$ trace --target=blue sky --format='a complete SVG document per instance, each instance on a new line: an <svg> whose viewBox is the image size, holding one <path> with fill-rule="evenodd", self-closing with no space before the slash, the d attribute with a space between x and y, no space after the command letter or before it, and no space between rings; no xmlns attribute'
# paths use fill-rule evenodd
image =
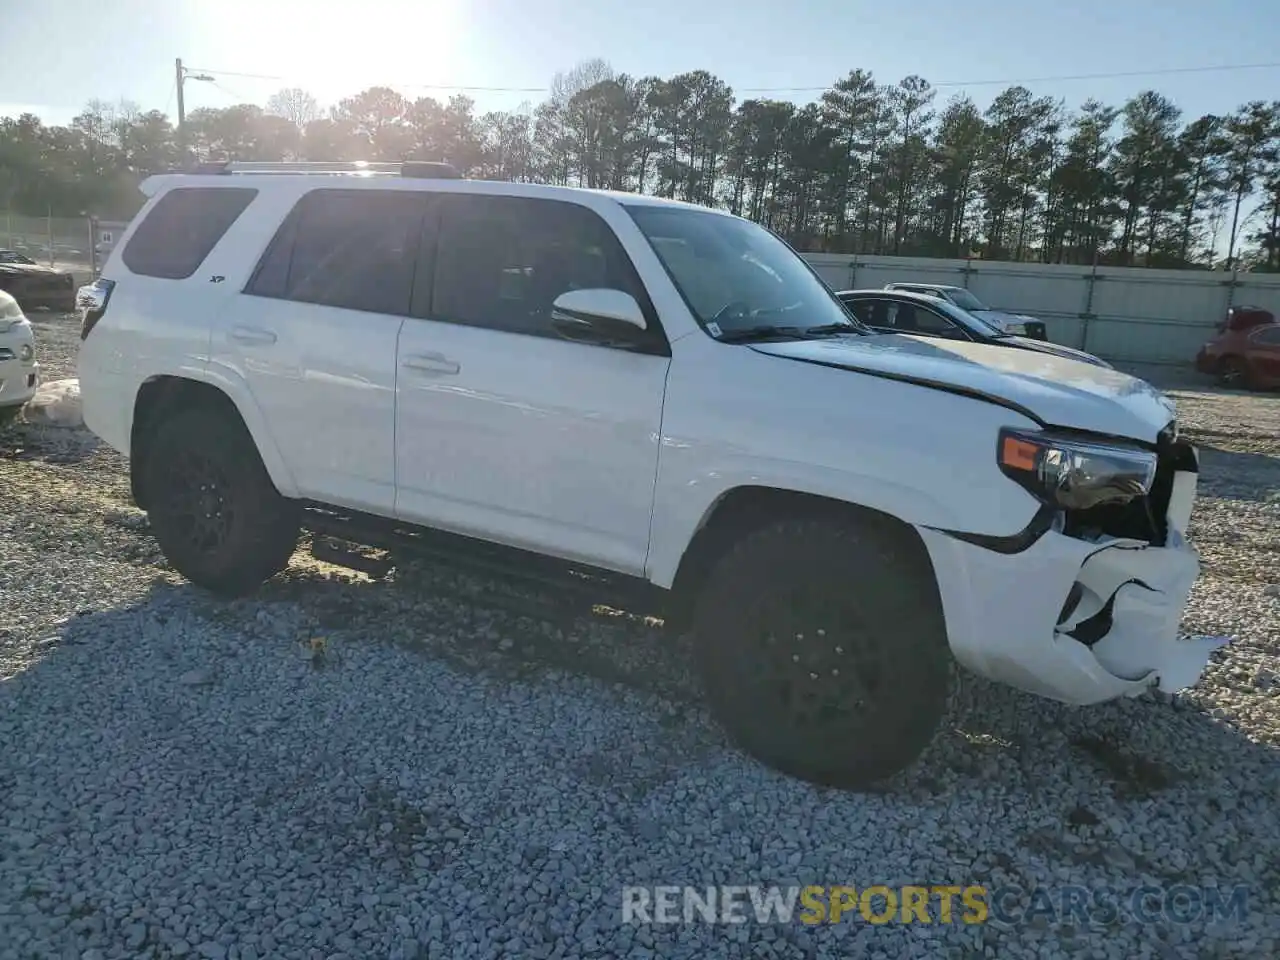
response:
<svg viewBox="0 0 1280 960"><path fill-rule="evenodd" d="M128 99L173 113L173 59L179 55L192 67L277 77L271 80L221 75L214 84L189 82L186 108L261 101L282 85L304 86L326 104L374 83L393 85L409 96L450 94L429 85L545 88L553 74L589 57L603 57L619 72L665 75L703 67L724 78L742 96L771 96L807 101L819 91L753 92L749 88L823 87L858 66L888 83L915 72L934 83L1023 79L1036 94L1062 96L1072 106L1091 96L1116 104L1148 86L1171 96L1187 116L1228 111L1247 99L1280 99L1280 68L1053 82L1036 78L1280 61L1280 2L1273 0L1077 0L1073 3L999 0L878 2L862 0L644 0L209 0L205 3L164 0L0 0L5 55L0 60L0 115L29 109L52 122L66 122L89 98ZM535 91L469 92L481 109L510 109L543 95ZM984 107L1003 84L964 84L940 88L939 98L964 90Z"/></svg>

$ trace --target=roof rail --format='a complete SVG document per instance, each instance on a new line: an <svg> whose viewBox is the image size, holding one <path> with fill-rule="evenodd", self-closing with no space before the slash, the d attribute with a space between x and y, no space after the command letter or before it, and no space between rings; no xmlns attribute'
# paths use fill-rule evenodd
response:
<svg viewBox="0 0 1280 960"><path fill-rule="evenodd" d="M459 179L461 174L448 163L429 161L380 162L358 161L309 161L287 162L263 161L212 161L198 164L188 172L201 175L260 174L381 175L387 175L422 178Z"/></svg>

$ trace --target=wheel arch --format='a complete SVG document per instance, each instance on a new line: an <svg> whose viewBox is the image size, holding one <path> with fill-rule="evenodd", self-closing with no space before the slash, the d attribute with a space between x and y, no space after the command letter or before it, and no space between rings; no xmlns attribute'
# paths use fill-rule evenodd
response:
<svg viewBox="0 0 1280 960"><path fill-rule="evenodd" d="M679 561L671 587L668 617L679 629L687 625L694 600L717 558L741 537L767 524L781 520L821 519L870 527L903 545L923 576L937 589L937 580L926 546L915 527L906 521L880 510L849 501L804 491L763 485L740 485L724 492L708 507Z"/></svg>
<svg viewBox="0 0 1280 960"><path fill-rule="evenodd" d="M148 492L142 479L143 471L139 469L148 454L148 443L158 424L166 417L179 411L200 407L219 409L242 425L253 441L276 490L286 497L297 496L296 485L277 447L271 438L258 408L249 397L236 398L224 386L183 376L161 375L148 378L140 386L135 397L130 432L130 477L132 497L139 508L147 509Z"/></svg>

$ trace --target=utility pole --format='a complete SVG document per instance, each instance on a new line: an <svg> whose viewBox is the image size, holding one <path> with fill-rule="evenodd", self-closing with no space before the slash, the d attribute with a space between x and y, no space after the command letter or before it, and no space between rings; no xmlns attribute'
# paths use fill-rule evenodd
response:
<svg viewBox="0 0 1280 960"><path fill-rule="evenodd" d="M176 58L175 63L175 82L177 113L177 135L179 150L179 164L185 163L187 156L185 119L184 83L187 79L211 82L215 79L207 74L190 74L180 58Z"/></svg>

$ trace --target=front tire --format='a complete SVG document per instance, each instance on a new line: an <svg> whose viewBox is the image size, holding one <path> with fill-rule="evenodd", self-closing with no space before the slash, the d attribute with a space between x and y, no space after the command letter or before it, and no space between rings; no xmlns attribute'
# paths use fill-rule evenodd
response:
<svg viewBox="0 0 1280 960"><path fill-rule="evenodd" d="M184 410L162 421L147 445L142 468L151 527L167 559L188 581L229 598L247 594L285 567L297 544L299 533L298 509L276 491L250 435L240 422L221 410L201 407Z"/></svg>
<svg viewBox="0 0 1280 960"><path fill-rule="evenodd" d="M869 786L911 765L930 743L947 709L952 669L941 606L926 555L901 532L873 524L863 527L823 518L777 522L746 535L714 566L694 611L694 629L700 668L710 704L733 739L752 756L784 773L823 785L854 789Z"/></svg>
<svg viewBox="0 0 1280 960"><path fill-rule="evenodd" d="M1251 377L1247 363L1242 357L1231 357L1223 358L1219 367L1219 379L1222 385L1230 389L1252 389Z"/></svg>

